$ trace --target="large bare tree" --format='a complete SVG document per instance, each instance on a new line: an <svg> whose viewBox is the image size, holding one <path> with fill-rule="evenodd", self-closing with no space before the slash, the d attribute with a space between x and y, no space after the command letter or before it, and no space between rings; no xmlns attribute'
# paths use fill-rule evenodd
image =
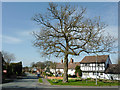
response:
<svg viewBox="0 0 120 90"><path fill-rule="evenodd" d="M79 9L75 7L71 7L70 5L64 5L58 6L57 4L53 3L49 3L49 8L47 8L47 10L46 14L41 13L37 14L33 17L33 20L36 22L41 26L40 31L36 32L32 32L35 37L34 46L39 48L41 52L45 55L52 55L54 54L56 56L64 55L64 71L63 82L68 82L68 74L67 76L68 70L68 55L74 55L78 56L81 52L91 53L108 52L112 50L114 46L113 44L115 41L114 37L110 36L109 34L107 35L104 34L104 31L107 25L102 22L101 23L100 17L91 19L85 17L86 8L83 8Z"/></svg>

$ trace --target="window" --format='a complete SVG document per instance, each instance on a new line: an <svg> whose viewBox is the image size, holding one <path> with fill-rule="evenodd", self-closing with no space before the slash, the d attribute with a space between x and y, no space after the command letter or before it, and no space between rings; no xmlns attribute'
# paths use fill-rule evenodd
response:
<svg viewBox="0 0 120 90"><path fill-rule="evenodd" d="M90 64L87 64L87 66L90 66Z"/></svg>
<svg viewBox="0 0 120 90"><path fill-rule="evenodd" d="M105 64L102 64L103 68Z"/></svg>
<svg viewBox="0 0 120 90"><path fill-rule="evenodd" d="M95 66L95 64L92 65Z"/></svg>
<svg viewBox="0 0 120 90"><path fill-rule="evenodd" d="M100 64L100 66L103 66L103 64Z"/></svg>

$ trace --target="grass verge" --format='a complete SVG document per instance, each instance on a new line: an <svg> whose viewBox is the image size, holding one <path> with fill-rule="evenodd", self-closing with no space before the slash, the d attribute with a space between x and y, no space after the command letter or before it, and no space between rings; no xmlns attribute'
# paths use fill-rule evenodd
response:
<svg viewBox="0 0 120 90"><path fill-rule="evenodd" d="M108 82L98 81L98 84L96 85L96 82L95 81L87 80L88 81L84 80L76 80L72 79L67 82L69 83L63 83L62 80L58 79L60 80L56 79L48 79L48 82L52 85L69 85L78 86L118 86L118 81Z"/></svg>
<svg viewBox="0 0 120 90"><path fill-rule="evenodd" d="M42 78L39 78L38 82L39 81L41 83L43 83Z"/></svg>

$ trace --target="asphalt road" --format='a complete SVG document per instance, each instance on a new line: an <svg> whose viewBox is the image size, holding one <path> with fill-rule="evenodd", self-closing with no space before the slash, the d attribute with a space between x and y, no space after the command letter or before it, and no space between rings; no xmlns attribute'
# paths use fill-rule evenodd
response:
<svg viewBox="0 0 120 90"><path fill-rule="evenodd" d="M106 87L106 90L108 89L109 90L118 90L118 86L113 86L109 87L111 86L101 87L92 87L94 86L89 87L85 86L87 87L79 86L59 86L46 84L46 82L47 81L43 78L42 77L43 81L45 81L44 83L39 83L38 80L37 76L32 74L30 74L28 73L26 77L24 77L21 79L17 79L12 82L2 84L2 86L3 90L10 90L10 88L12 88L11 90L15 90L13 88L17 88L21 90L21 89L25 89L32 88L31 90L35 89L44 88L70 88L68 89L73 88L92 88L90 89L95 88L98 90L98 88L102 88L100 89L102 90L103 87L105 89Z"/></svg>

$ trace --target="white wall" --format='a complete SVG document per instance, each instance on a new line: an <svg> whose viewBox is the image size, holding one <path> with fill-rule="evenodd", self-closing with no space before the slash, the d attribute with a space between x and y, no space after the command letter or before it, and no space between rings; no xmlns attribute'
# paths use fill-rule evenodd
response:
<svg viewBox="0 0 120 90"><path fill-rule="evenodd" d="M68 69L68 76L70 74L71 75L75 75L75 69Z"/></svg>
<svg viewBox="0 0 120 90"><path fill-rule="evenodd" d="M105 67L104 63L98 65L101 65L96 67L95 65L97 64L92 63L94 64L90 64L87 66L82 65L84 64L80 64L80 69L83 71L95 71L97 68L97 71L104 71L105 69L104 65Z"/></svg>
<svg viewBox="0 0 120 90"><path fill-rule="evenodd" d="M94 73L92 72L87 73L89 72L83 72L82 74L82 78L92 78L96 79L96 73L92 74ZM100 74L102 73L97 73L97 78L102 79L110 79L110 75L108 75L104 73Z"/></svg>
<svg viewBox="0 0 120 90"><path fill-rule="evenodd" d="M75 69L68 69L68 76L70 74L71 75L75 75ZM64 73L64 69L56 69L56 72L61 71L59 72ZM55 69L51 69L49 70L53 73L55 73Z"/></svg>

